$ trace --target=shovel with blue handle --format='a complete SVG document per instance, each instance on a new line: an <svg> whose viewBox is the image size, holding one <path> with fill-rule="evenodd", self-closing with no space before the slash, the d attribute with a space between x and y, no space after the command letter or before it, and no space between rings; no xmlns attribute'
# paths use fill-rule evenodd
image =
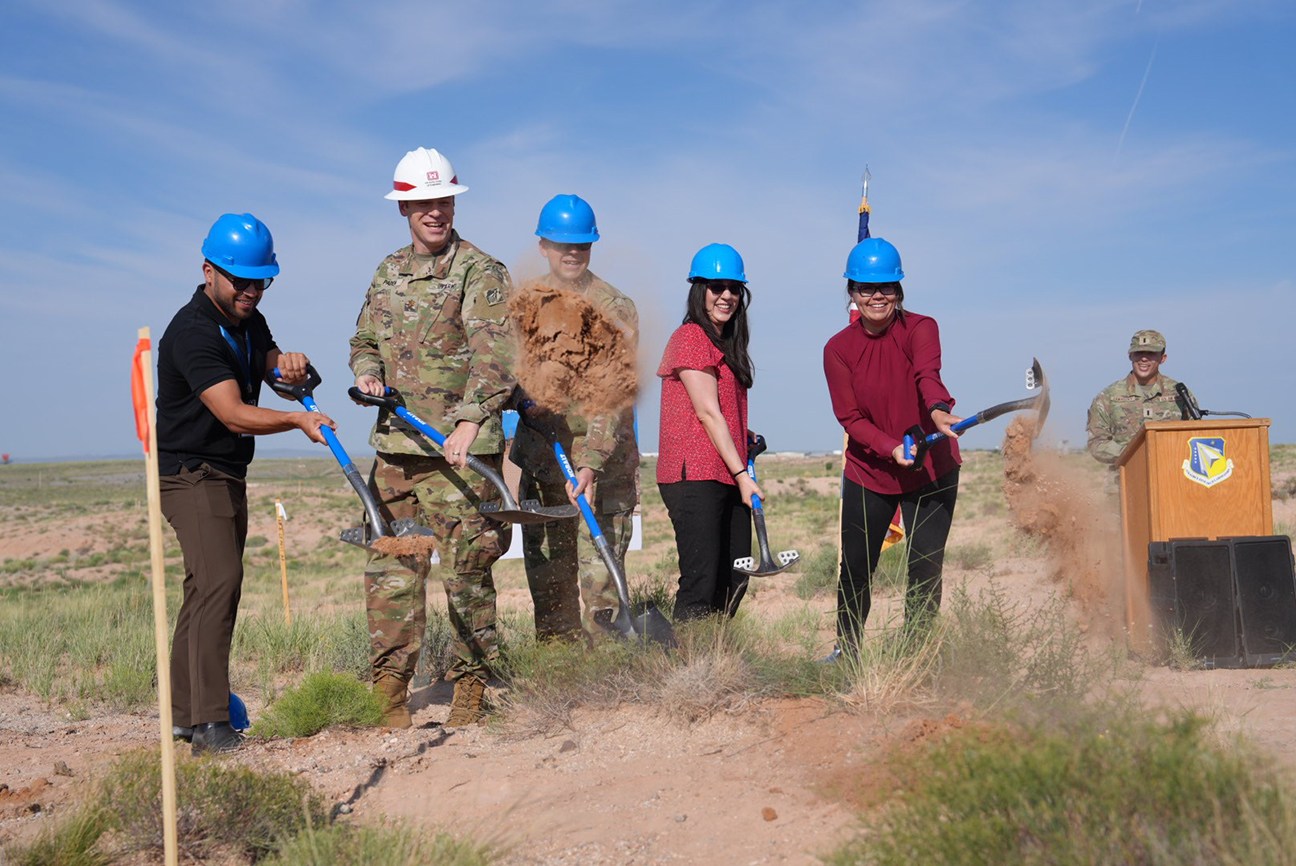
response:
<svg viewBox="0 0 1296 866"><path fill-rule="evenodd" d="M677 642L672 626L663 613L650 601L637 610L632 609L626 576L598 522L586 494L582 494L577 501L594 543L613 580L618 596L618 612L610 624L611 631L623 637L641 642L651 641L669 647L677 646ZM528 400L521 405L519 413L522 422L545 437L550 442L563 477L575 489L579 482L564 449L554 434L530 417L527 410L536 404Z"/></svg>
<svg viewBox="0 0 1296 866"><path fill-rule="evenodd" d="M752 514L756 532L760 557L759 562L753 557L742 557L734 560L733 569L749 576L771 576L781 573L799 561L799 552L792 550L780 551L777 555L777 564L771 553L766 530L762 501L758 495L752 494ZM767 446L763 436L757 435L748 450L748 474L752 481L756 482L755 458L766 450ZM735 597L740 597L741 593L735 593Z"/></svg>
<svg viewBox="0 0 1296 866"><path fill-rule="evenodd" d="M1026 390L1040 390L1039 394L1032 397L1001 403L979 412L954 424L951 429L958 433L1011 412L1027 410L1032 410L1037 413L1032 439L1037 437L1042 430L1050 408L1049 387L1038 359L1033 359L1033 363L1026 373ZM914 425L904 435L904 457L914 461L909 468L916 470L921 467L931 446L947 436L940 432L925 434L920 426Z"/></svg>
<svg viewBox="0 0 1296 866"><path fill-rule="evenodd" d="M467 468L488 480L496 489L500 496L500 502L482 502L477 509L480 513L497 521L521 524L533 524L574 517L577 513L576 507L569 504L558 506L544 506L534 499L516 501L502 477L489 466L476 457L469 455L466 462ZM407 425L430 439L439 447L443 447L446 439L440 432L417 416L398 401L399 394L394 388L386 387L386 396L377 396L366 393L353 386L347 393L353 400L382 408L393 414Z"/></svg>
<svg viewBox="0 0 1296 866"><path fill-rule="evenodd" d="M372 551L374 542L381 537L432 536L432 532L409 518L393 520L389 525L383 519L378 505L372 493L332 429L321 425L320 431L351 485L363 503L368 520L367 525L342 530L339 536L342 541ZM306 367L308 379L305 383L295 384L279 381L280 371L276 367L274 371L275 381L270 384L275 391L298 400L307 411L316 412L320 411L313 397L313 391L323 381L312 365Z"/></svg>

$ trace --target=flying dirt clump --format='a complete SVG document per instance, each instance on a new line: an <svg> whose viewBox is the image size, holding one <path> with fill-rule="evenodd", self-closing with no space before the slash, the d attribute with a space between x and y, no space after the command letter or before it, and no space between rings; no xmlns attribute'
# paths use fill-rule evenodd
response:
<svg viewBox="0 0 1296 866"><path fill-rule="evenodd" d="M588 414L612 414L633 405L638 385L632 339L616 322L576 292L554 288L542 283L531 283L521 288L510 301L509 310L517 326L520 343L518 374L519 383L532 399L542 407L562 413L575 402Z"/></svg>
<svg viewBox="0 0 1296 866"><path fill-rule="evenodd" d="M385 536L374 540L371 546L373 550L381 554L403 557L421 557L429 560L435 548L435 541L433 537L421 535L413 535L402 537Z"/></svg>
<svg viewBox="0 0 1296 866"><path fill-rule="evenodd" d="M1117 639L1123 634L1124 588L1117 500L1094 488L1086 474L1076 467L1067 465L1059 454L1033 452L1034 418L1019 415L1008 426L1002 448L1005 465L1004 491L1014 523L1023 533L1042 540L1050 562L1053 579L1066 586L1080 606L1082 624Z"/></svg>

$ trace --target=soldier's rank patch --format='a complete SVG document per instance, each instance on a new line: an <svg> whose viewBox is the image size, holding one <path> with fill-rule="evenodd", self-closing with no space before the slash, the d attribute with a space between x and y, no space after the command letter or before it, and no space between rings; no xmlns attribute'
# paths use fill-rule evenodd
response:
<svg viewBox="0 0 1296 866"><path fill-rule="evenodd" d="M1235 464L1226 456L1226 440L1221 437L1193 437L1188 440L1189 456L1183 463L1182 467L1185 477L1194 482L1209 488L1231 476Z"/></svg>

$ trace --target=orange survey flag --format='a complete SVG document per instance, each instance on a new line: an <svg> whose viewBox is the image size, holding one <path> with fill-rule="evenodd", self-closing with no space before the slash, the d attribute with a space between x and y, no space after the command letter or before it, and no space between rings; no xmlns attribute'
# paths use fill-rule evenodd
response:
<svg viewBox="0 0 1296 866"><path fill-rule="evenodd" d="M149 337L140 337L135 348L132 363L131 388L137 436L143 443L144 454L148 454L150 449L148 402L144 378L146 374L143 363L143 356L151 351L151 341Z"/></svg>

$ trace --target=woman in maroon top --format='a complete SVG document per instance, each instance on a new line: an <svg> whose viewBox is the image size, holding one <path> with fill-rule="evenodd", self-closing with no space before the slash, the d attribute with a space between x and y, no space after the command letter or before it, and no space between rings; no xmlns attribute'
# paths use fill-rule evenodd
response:
<svg viewBox="0 0 1296 866"><path fill-rule="evenodd" d="M695 254L689 276L691 285L686 316L667 344L657 375L663 380L657 483L675 530L680 571L674 614L677 622L723 612L733 616L748 584L746 576L733 570L734 559L751 555L751 495L765 496L747 474L747 392L753 381L746 310L751 300L741 256L729 245L712 243Z"/></svg>
<svg viewBox="0 0 1296 866"><path fill-rule="evenodd" d="M860 317L829 340L824 350L824 369L835 415L849 435L844 479L838 616L838 646L832 658L858 647L870 606L870 582L891 520L899 504L907 531L908 578L904 620L908 627L928 620L939 608L944 550L957 497L960 459L952 425L962 419L950 413L954 401L940 379L941 353L936 320L904 310L901 261L894 246L879 238L868 238L851 250L846 269L848 298L860 309ZM939 431L950 437L933 445L923 466L915 470L902 445L905 432L917 424L926 434Z"/></svg>

